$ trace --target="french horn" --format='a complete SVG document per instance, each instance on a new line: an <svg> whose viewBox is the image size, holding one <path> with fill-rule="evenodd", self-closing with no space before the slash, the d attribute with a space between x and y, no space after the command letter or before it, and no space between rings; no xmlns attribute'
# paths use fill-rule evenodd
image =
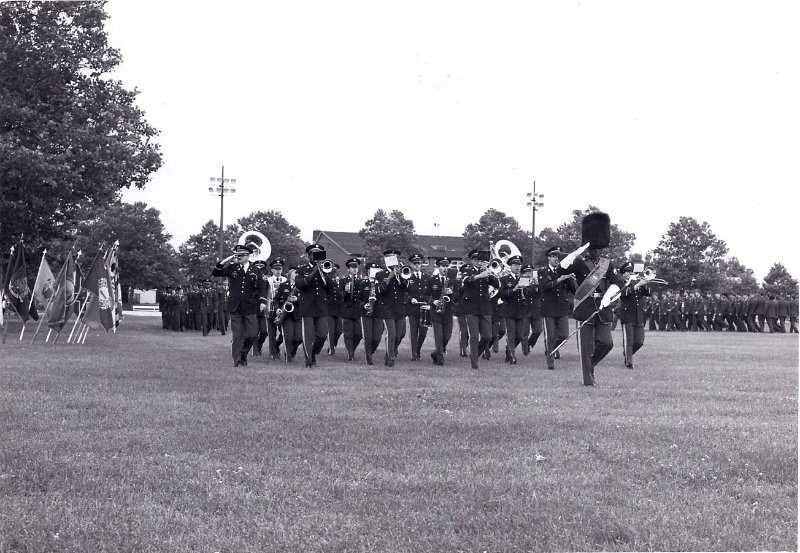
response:
<svg viewBox="0 0 800 553"><path fill-rule="evenodd" d="M271 245L267 237L258 231L250 230L241 235L237 243L241 245L249 245L255 248L255 251L250 255L249 260L251 262L262 261L266 262L271 254Z"/></svg>

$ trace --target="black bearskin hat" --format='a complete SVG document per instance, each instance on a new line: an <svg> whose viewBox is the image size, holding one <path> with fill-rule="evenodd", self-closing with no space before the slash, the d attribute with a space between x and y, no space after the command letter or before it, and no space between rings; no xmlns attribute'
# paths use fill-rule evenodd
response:
<svg viewBox="0 0 800 553"><path fill-rule="evenodd" d="M582 236L581 243L589 242L591 247L597 249L607 248L610 244L610 217L606 213L597 211L590 213L583 217L582 222Z"/></svg>

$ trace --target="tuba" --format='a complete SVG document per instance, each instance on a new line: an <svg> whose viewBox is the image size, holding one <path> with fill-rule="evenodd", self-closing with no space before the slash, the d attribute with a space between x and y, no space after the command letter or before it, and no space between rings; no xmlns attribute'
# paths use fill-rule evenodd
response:
<svg viewBox="0 0 800 553"><path fill-rule="evenodd" d="M520 251L510 240L501 240L491 245L491 255L501 262L504 269L508 269L507 260L513 256L522 256Z"/></svg>
<svg viewBox="0 0 800 553"><path fill-rule="evenodd" d="M249 245L256 250L249 256L249 262L262 261L266 262L271 253L271 245L266 236L259 232L254 230L247 231L241 235L237 243L241 245Z"/></svg>

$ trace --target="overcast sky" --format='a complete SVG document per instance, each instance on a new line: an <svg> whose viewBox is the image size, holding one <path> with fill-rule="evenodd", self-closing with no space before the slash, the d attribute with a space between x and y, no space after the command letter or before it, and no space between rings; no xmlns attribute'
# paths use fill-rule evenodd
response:
<svg viewBox="0 0 800 553"><path fill-rule="evenodd" d="M458 235L491 207L507 213L530 231L532 211L525 204L534 182L546 205L536 213L536 231L568 221L573 210L595 205L610 213L612 222L637 235L636 253L654 249L670 224L685 215L706 222L760 281L775 261L799 278L796 195L800 146L799 2L705 2L589 1L509 2L417 1L195 2L152 0L109 0L108 39L124 56L117 78L141 91L137 102L157 129L165 163L144 191L125 193L125 201L143 201L159 210L176 247L211 219L219 224L220 200L208 192L209 177L237 178L237 193L225 199L225 224L257 210L278 210L310 241L314 230L359 231L378 209L399 210L415 223L416 233Z"/></svg>

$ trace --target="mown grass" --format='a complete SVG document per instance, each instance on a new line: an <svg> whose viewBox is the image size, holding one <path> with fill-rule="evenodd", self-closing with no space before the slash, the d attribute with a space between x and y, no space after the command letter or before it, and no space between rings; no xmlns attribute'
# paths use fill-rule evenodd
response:
<svg viewBox="0 0 800 553"><path fill-rule="evenodd" d="M705 551L797 550L797 434L798 342L796 336L713 333L649 333L632 372L623 368L620 331L615 332L616 347L598 369L598 388L582 387L576 347L567 347L557 371L546 371L541 344L517 366L505 365L497 355L476 371L452 352L445 367L411 362L407 342L401 346L401 359L393 369L335 358L322 357L316 369L251 359L249 367L231 368L227 337L163 332L157 318L128 317L117 336L90 335L85 346L20 342L11 331L0 352L0 496L0 551Z"/></svg>

